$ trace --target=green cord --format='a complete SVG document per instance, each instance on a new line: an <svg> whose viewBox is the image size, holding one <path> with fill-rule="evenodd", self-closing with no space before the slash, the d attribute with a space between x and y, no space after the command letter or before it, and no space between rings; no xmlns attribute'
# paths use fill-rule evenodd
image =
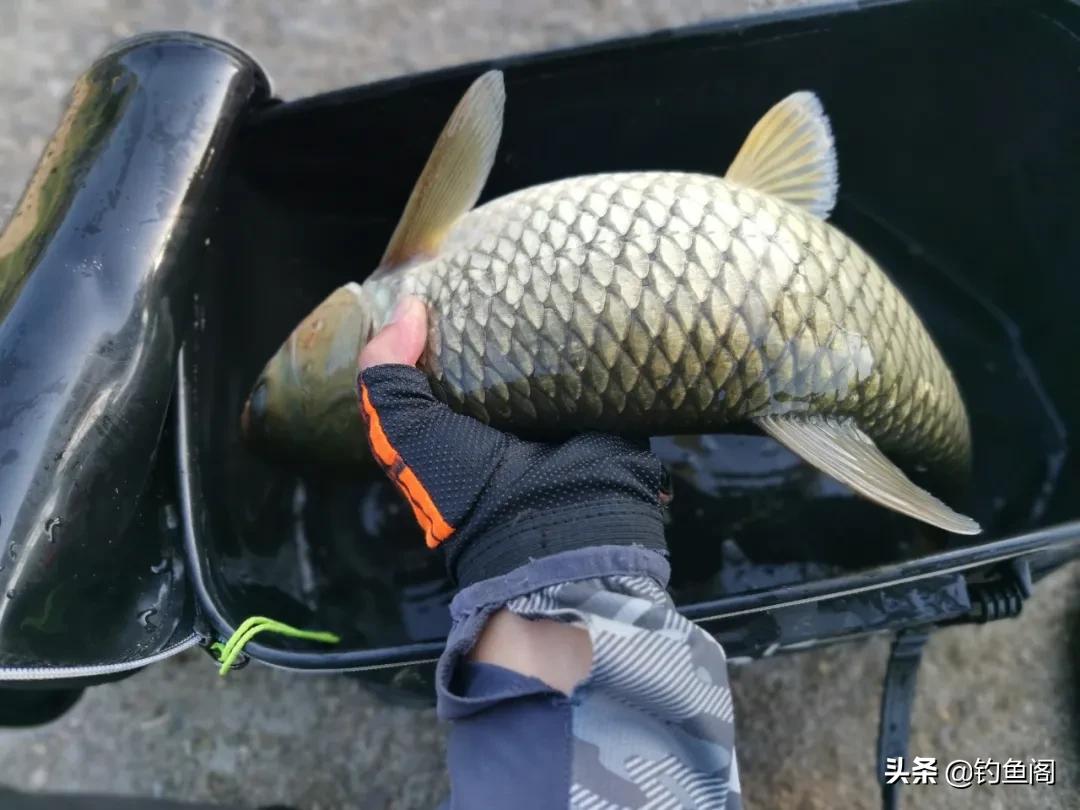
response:
<svg viewBox="0 0 1080 810"><path fill-rule="evenodd" d="M335 634L323 631L302 630L266 617L253 616L243 622L223 645L219 641L209 646L212 651L218 653L221 664L218 675L225 676L250 640L256 635L262 632L271 632L288 637L334 644L339 642L340 638Z"/></svg>

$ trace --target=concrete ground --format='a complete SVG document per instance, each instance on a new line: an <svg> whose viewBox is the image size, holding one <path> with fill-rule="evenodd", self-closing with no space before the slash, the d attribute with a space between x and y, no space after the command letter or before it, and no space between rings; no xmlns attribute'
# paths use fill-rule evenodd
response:
<svg viewBox="0 0 1080 810"><path fill-rule="evenodd" d="M26 789L147 794L252 806L280 801L306 808L431 808L447 789L442 767L444 735L431 712L384 706L349 678L305 677L253 666L222 682L204 654L193 651L120 683L93 689L72 712L51 726L29 731L0 731L0 783ZM112 41L147 29L186 28L234 40L257 56L286 98L383 77L501 54L544 48L790 4L784 0L669 0L543 4L539 2L350 0L158 3L146 1L9 2L0 8L0 220L6 219L57 118L62 100L78 72ZM909 788L905 808L1080 809L1080 568L1074 565L1046 580L1020 620L943 631L931 642L921 675L911 754L949 759L1057 758L1057 786L954 789L942 785ZM888 642L875 640L746 665L733 672L744 795L750 808L857 809L879 807L873 762L880 688Z"/></svg>

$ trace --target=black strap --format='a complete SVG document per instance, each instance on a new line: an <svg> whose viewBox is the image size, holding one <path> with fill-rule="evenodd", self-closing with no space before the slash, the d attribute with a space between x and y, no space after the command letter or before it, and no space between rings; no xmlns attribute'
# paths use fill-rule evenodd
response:
<svg viewBox="0 0 1080 810"><path fill-rule="evenodd" d="M901 783L886 784L886 758L902 757L906 763L910 731L912 706L914 701L918 670L925 644L929 637L929 629L921 627L899 631L893 644L884 682L878 744L878 774L881 781L884 810L897 810L899 806L899 791Z"/></svg>

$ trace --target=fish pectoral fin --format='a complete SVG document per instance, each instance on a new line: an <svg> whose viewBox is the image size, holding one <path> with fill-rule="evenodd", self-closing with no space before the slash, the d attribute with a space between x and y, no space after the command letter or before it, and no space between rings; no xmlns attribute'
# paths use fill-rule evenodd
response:
<svg viewBox="0 0 1080 810"><path fill-rule="evenodd" d="M490 70L474 81L457 105L443 129L413 190L378 268L372 277L384 274L417 258L434 256L454 223L474 206L480 195L493 165L502 130L505 95L502 72Z"/></svg>
<svg viewBox="0 0 1080 810"><path fill-rule="evenodd" d="M767 434L815 467L843 483L870 500L901 513L954 533L969 535L981 533L981 528L976 521L955 511L913 482L881 452L873 440L858 428L853 420L787 415L761 417L753 421Z"/></svg>
<svg viewBox="0 0 1080 810"><path fill-rule="evenodd" d="M818 97L810 91L800 91L790 95L773 106L754 126L725 175L726 180L769 194L806 209L823 219L827 218L835 206L838 188L838 170L833 137L828 118Z"/></svg>

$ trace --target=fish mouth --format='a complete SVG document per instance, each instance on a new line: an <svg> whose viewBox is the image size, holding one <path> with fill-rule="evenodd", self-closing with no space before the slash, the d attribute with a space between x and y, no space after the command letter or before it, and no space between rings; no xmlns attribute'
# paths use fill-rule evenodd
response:
<svg viewBox="0 0 1080 810"><path fill-rule="evenodd" d="M240 417L241 434L250 441L262 434L265 423L268 395L266 380L261 377L256 383L251 393L245 402Z"/></svg>
<svg viewBox="0 0 1080 810"><path fill-rule="evenodd" d="M241 433L246 437L250 435L250 400L246 400L244 404L240 417L240 421Z"/></svg>

